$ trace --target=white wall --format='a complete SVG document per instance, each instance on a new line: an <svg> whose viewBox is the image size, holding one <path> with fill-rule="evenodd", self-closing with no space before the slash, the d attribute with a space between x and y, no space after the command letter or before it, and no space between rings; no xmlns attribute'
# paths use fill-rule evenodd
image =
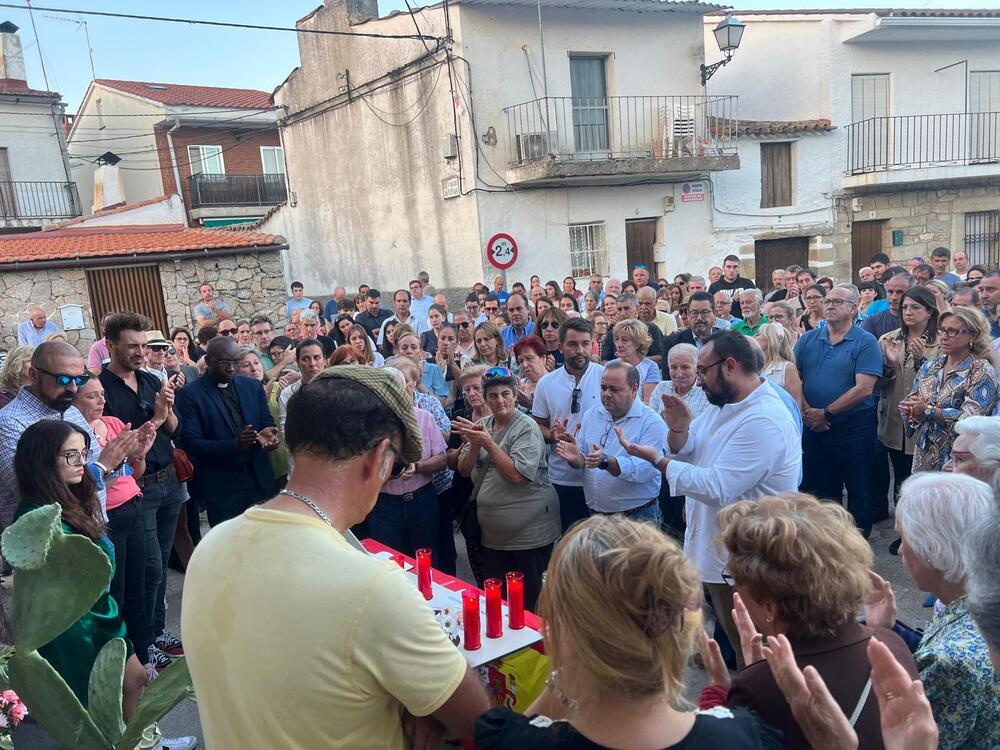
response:
<svg viewBox="0 0 1000 750"><path fill-rule="evenodd" d="M0 101L0 108L6 113L0 122L0 148L6 148L12 181L42 181L67 182L57 126L53 117L51 103L34 103L28 98L17 101Z"/></svg>
<svg viewBox="0 0 1000 750"><path fill-rule="evenodd" d="M122 211L111 211L102 215L93 215L74 225L74 227L141 225L186 224L187 218L183 203L178 195L174 194L160 201Z"/></svg>

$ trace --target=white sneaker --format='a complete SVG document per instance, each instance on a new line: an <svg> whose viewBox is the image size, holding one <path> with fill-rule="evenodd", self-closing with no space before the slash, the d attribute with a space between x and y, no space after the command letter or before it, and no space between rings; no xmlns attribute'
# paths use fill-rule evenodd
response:
<svg viewBox="0 0 1000 750"><path fill-rule="evenodd" d="M197 738L193 736L187 736L170 739L166 738L162 738L156 750L194 750L198 744Z"/></svg>

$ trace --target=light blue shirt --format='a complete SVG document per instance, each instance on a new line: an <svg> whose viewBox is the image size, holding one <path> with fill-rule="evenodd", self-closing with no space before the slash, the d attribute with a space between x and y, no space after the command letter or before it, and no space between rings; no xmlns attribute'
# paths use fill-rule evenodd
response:
<svg viewBox="0 0 1000 750"><path fill-rule="evenodd" d="M624 450L614 430L616 426L621 427L627 440L642 445L665 446L667 426L656 412L642 403L638 394L628 413L616 422L601 403L584 412L577 441L581 451L585 454L591 451L594 445L599 445L607 456L615 458L621 470L620 476L612 476L609 471L595 468L584 470L584 494L588 508L602 513L623 512L641 506L658 497L660 489L662 474L654 465L645 460L631 456Z"/></svg>
<svg viewBox="0 0 1000 750"><path fill-rule="evenodd" d="M286 312L288 319L291 319L293 310L298 309L302 310L307 309L312 304L312 300L304 297L300 300L296 299L294 298L289 298L286 304Z"/></svg>
<svg viewBox="0 0 1000 750"><path fill-rule="evenodd" d="M426 322L430 308L434 304L432 298L424 294L419 300L411 297L410 306L411 315Z"/></svg>
<svg viewBox="0 0 1000 750"><path fill-rule="evenodd" d="M35 328L31 320L27 320L18 325L17 330L18 346L32 346L36 347L45 341L46 337L54 333L59 333L59 328L51 320L47 320L40 332Z"/></svg>
<svg viewBox="0 0 1000 750"><path fill-rule="evenodd" d="M444 376L436 363L425 362L423 367L422 384L430 392L437 396L444 397L448 397L448 391Z"/></svg>
<svg viewBox="0 0 1000 750"><path fill-rule="evenodd" d="M516 332L514 326L510 325L502 329L500 332L506 348L509 352L514 345L523 338L534 335L535 329L535 323L529 320L520 333Z"/></svg>

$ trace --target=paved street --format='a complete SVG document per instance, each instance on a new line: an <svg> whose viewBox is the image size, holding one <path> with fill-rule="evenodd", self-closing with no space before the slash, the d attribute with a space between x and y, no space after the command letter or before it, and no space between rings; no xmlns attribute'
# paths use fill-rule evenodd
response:
<svg viewBox="0 0 1000 750"><path fill-rule="evenodd" d="M913 585L905 571L899 557L891 556L888 552L888 546L896 537L890 520L877 526L871 538L876 555L875 570L893 583L899 607L898 619L909 624L923 627L932 610L921 607L923 596ZM161 728L165 736L193 735L203 740L196 706L191 701L185 701L174 709L161 723ZM54 750L57 746L43 734L37 726L25 723L15 735L16 750ZM171 570L168 585L168 606L167 615L168 627L180 636L180 607L183 575ZM688 672L688 696L693 700L704 685L704 672L693 668ZM459 576L468 581L472 578L461 537L455 537L459 554Z"/></svg>

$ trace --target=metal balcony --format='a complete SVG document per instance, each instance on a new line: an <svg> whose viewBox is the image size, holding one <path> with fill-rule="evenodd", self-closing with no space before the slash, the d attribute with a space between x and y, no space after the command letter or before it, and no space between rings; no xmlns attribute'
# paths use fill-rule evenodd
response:
<svg viewBox="0 0 1000 750"><path fill-rule="evenodd" d="M284 174L201 174L192 175L189 179L189 185L192 209L214 207L267 206L283 203L288 200Z"/></svg>
<svg viewBox="0 0 1000 750"><path fill-rule="evenodd" d="M0 221L62 219L73 218L81 215L80 202L76 184L71 182L26 181L0 181Z"/></svg>
<svg viewBox="0 0 1000 750"><path fill-rule="evenodd" d="M609 177L623 179L638 177L676 179L679 174L738 168L736 96L687 96L623 96L592 98L566 97L547 97L508 107L504 111L508 128L508 178L510 182L574 181Z"/></svg>
<svg viewBox="0 0 1000 750"><path fill-rule="evenodd" d="M877 117L849 124L845 127L847 143L846 176L855 178L846 180L846 186L880 183L1000 174L1000 112L983 112Z"/></svg>

